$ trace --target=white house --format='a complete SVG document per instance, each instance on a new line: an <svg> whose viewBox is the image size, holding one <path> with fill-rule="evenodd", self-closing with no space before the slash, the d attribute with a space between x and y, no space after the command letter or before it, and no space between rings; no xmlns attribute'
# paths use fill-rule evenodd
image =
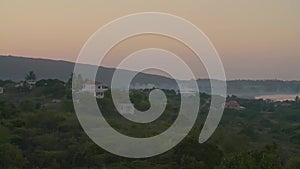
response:
<svg viewBox="0 0 300 169"><path fill-rule="evenodd" d="M196 96L197 94L197 92L195 90L187 88L182 89L181 91L179 90L174 91L176 92L176 95L180 94L186 97L192 96Z"/></svg>
<svg viewBox="0 0 300 169"><path fill-rule="evenodd" d="M20 82L19 83L15 85L15 88L23 87L24 86L24 82L22 81Z"/></svg>
<svg viewBox="0 0 300 169"><path fill-rule="evenodd" d="M28 85L32 85L32 86L36 84L36 80L26 80L26 82Z"/></svg>
<svg viewBox="0 0 300 169"><path fill-rule="evenodd" d="M82 92L86 92L93 93L96 98L100 99L104 98L104 93L106 89L104 88L102 83L98 82L89 81L84 84L83 85Z"/></svg>
<svg viewBox="0 0 300 169"><path fill-rule="evenodd" d="M59 99L54 99L53 98L52 103L61 103L61 100Z"/></svg>
<svg viewBox="0 0 300 169"><path fill-rule="evenodd" d="M27 81L22 81L15 85L15 88L23 87L26 86L30 88L31 89L35 86L37 82L35 81L37 80L25 80Z"/></svg>
<svg viewBox="0 0 300 169"><path fill-rule="evenodd" d="M2 87L0 87L0 94L3 94L4 92L4 88Z"/></svg>
<svg viewBox="0 0 300 169"><path fill-rule="evenodd" d="M120 106L118 107L120 111L119 113L122 114L132 114L130 115L134 114L134 108L132 104L130 103L121 103L117 106Z"/></svg>
<svg viewBox="0 0 300 169"><path fill-rule="evenodd" d="M25 83L26 81L26 86L27 84L30 89L32 89L36 84L36 80L26 80Z"/></svg>

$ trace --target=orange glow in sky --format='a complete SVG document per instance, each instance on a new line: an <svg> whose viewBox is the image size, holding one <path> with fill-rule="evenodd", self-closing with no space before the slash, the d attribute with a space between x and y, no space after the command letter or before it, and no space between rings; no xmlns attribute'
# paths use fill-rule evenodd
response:
<svg viewBox="0 0 300 169"><path fill-rule="evenodd" d="M296 0L289 0L285 1L273 0L234 1L232 0L208 1L189 0L185 1L179 0L160 0L144 1L124 0L120 1L94 0L68 0L52 1L30 0L2 0L0 7L0 54L7 55L15 55L27 57L46 58L60 60L75 61L80 50L88 38L98 29L105 24L119 17L138 12L165 12L185 18L200 28L210 39L217 49L224 64L227 76L232 79L300 79L300 1ZM131 45L141 47L150 40L154 41L158 39L146 37L147 42L141 43L137 39L130 42ZM114 67L119 59L111 59L105 62L105 66ZM130 46L123 45L127 47L120 47L116 55L124 55ZM168 43L165 48L178 49L178 43ZM199 71L199 77L205 76ZM193 67L197 69L198 64Z"/></svg>

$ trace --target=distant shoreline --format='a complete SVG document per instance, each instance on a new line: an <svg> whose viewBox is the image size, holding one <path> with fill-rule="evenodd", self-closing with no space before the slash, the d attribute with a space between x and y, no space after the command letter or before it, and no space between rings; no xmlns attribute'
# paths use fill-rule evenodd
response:
<svg viewBox="0 0 300 169"><path fill-rule="evenodd" d="M286 101L286 100L290 101L295 100L296 97L299 96L300 96L300 93L296 94L274 94L266 95L256 96L255 99L271 100L276 101Z"/></svg>

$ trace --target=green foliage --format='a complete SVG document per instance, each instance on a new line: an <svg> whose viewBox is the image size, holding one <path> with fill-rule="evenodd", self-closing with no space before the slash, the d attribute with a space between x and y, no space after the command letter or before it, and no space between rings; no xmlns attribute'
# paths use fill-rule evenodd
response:
<svg viewBox="0 0 300 169"><path fill-rule="evenodd" d="M34 72L35 71L30 71L27 75L26 73L25 80L36 80L36 76Z"/></svg>
<svg viewBox="0 0 300 169"><path fill-rule="evenodd" d="M175 147L175 158L182 163L179 164L184 168L193 168L193 164L195 166L201 166L207 169L212 169L219 164L223 156L222 151L218 149L218 147L214 145L208 144L207 143L201 144L198 143L198 140L196 135L191 135L184 139L179 145ZM190 162L190 165L187 164Z"/></svg>
<svg viewBox="0 0 300 169"><path fill-rule="evenodd" d="M0 126L0 144L3 143L7 143L11 137L11 134L8 128L4 127L1 125Z"/></svg>
<svg viewBox="0 0 300 169"><path fill-rule="evenodd" d="M202 161L197 161L193 156L189 156L185 155L181 158L181 162L180 169L205 169L207 168L204 162Z"/></svg>
<svg viewBox="0 0 300 169"><path fill-rule="evenodd" d="M26 163L26 159L24 158L21 150L20 150L15 146L11 144L7 143L5 144L1 144L0 147L0 168L7 169L16 169L24 167Z"/></svg>
<svg viewBox="0 0 300 169"><path fill-rule="evenodd" d="M231 157L225 158L222 163L218 168L219 169L282 169L281 162L280 164L279 156L277 152L277 148L276 144L266 145L265 149L261 150L253 150L245 152L240 152L233 155Z"/></svg>
<svg viewBox="0 0 300 169"><path fill-rule="evenodd" d="M15 116L18 111L16 109L15 105L6 103L5 101L0 101L0 117L4 119L8 119L13 117L14 116Z"/></svg>
<svg viewBox="0 0 300 169"><path fill-rule="evenodd" d="M202 145L198 143L199 134L207 115L208 107L202 108L194 128L184 140L172 150L155 157L144 159L129 159L116 156L105 151L91 141L82 129L75 114L70 86L58 80L40 80L30 92L23 90L10 91L4 95L0 96L0 169L13 168L35 169L39 168L50 169L63 169L67 168L88 169L169 169L268 169L277 169L284 168L281 164L286 164L285 169L299 168L299 141L300 125L299 102L289 102L290 106L279 106L271 102L260 100L242 99L235 97L230 98L238 101L247 109L242 111L226 110L218 129L210 140ZM147 125L131 122L117 113L111 98L111 93L108 89L105 94L105 98L98 101L99 106L108 122L118 131L136 137L146 137L158 134L166 130L175 120L179 109L180 97L173 91L164 91L168 99L168 104L165 111L160 118ZM130 99L139 110L146 110L150 107L148 99L150 90L133 90L130 94ZM211 97L201 93L201 102L205 103ZM262 148L261 147L272 140L278 142L279 149L276 144L270 144ZM60 99L62 103L52 103L52 99Z"/></svg>
<svg viewBox="0 0 300 169"><path fill-rule="evenodd" d="M296 144L300 145L300 133L295 135L294 135L290 138L290 142Z"/></svg>
<svg viewBox="0 0 300 169"><path fill-rule="evenodd" d="M67 91L64 83L58 80L54 79L55 80L51 79L47 80L41 80L36 83L36 87L39 89L34 90L37 92L34 94L38 95L49 96L47 97L55 98L57 99L65 96Z"/></svg>
<svg viewBox="0 0 300 169"><path fill-rule="evenodd" d="M34 111L35 107L32 101L28 100L23 100L22 102L21 100L20 106L19 106L21 110L21 111L28 112Z"/></svg>
<svg viewBox="0 0 300 169"><path fill-rule="evenodd" d="M293 157L290 159L289 160L287 163L287 169L299 169L300 165L300 156L295 156L297 157Z"/></svg>
<svg viewBox="0 0 300 169"><path fill-rule="evenodd" d="M64 112L74 112L74 108L73 101L71 100L69 100L65 98L62 100L62 108Z"/></svg>

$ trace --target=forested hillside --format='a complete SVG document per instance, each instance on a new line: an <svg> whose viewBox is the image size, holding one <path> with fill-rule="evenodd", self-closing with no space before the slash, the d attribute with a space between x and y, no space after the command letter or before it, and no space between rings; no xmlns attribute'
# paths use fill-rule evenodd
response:
<svg viewBox="0 0 300 169"><path fill-rule="evenodd" d="M200 110L198 119L193 129L183 141L173 149L161 155L146 159L131 159L119 157L103 150L90 140L80 126L73 108L70 84L57 80L40 80L32 90L25 87L15 88L15 82L9 81L1 81L0 85L5 86L5 93L0 95L0 168L15 168L36 169L40 168L59 169L73 168L82 169L102 168L107 169L154 169L240 169L245 168L272 169L298 169L300 165L300 103L299 99L287 102L273 102L261 100L242 99L235 97L228 97L227 100L234 100L245 108L238 110L229 108L225 110L221 123L212 138L204 144L198 144L198 137L209 108L207 104ZM179 97L173 90L164 90L168 98L168 105L161 118L149 124L139 124L131 122L119 115L115 108L111 99L110 91L105 92L105 98L97 101L108 122L117 130L130 136L141 137L148 137L160 133L169 127L177 117ZM144 110L149 109L148 95L150 90L131 90L130 97L136 108ZM201 105L205 103L211 97L206 94L201 94Z"/></svg>

